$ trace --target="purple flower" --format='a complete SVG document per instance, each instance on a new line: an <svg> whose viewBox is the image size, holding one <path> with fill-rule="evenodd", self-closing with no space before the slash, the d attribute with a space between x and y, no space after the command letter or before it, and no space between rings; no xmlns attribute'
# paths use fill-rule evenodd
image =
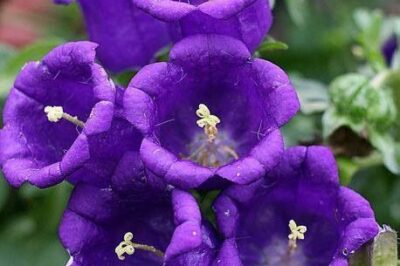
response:
<svg viewBox="0 0 400 266"><path fill-rule="evenodd" d="M155 53L168 44L169 38L165 23L159 21L135 7L130 0L77 0L83 13L90 40L99 44L98 53L98 57L104 66L112 71L116 72L134 68L145 65L154 59ZM53 0L59 4L69 4L73 0Z"/></svg>
<svg viewBox="0 0 400 266"><path fill-rule="evenodd" d="M296 147L288 149L284 154L280 165L264 178L248 186L242 186L234 185L223 192L217 199L214 205L218 225L226 240L217 260L220 265L306 265L313 266L324 265L341 266L348 265L349 256L378 233L379 228L374 218L373 212L368 202L358 194L348 188L339 186L337 170L333 155L326 147Z"/></svg>
<svg viewBox="0 0 400 266"><path fill-rule="evenodd" d="M169 22L171 35L175 42L190 35L199 34L221 34L231 36L244 42L251 51L254 51L263 39L271 26L272 22L272 14L269 5L269 1L261 0L235 0L189 1L170 1L148 0L132 0L135 5L155 17L163 21Z"/></svg>
<svg viewBox="0 0 400 266"><path fill-rule="evenodd" d="M394 35L392 36L386 40L382 47L382 53L388 65L391 65L392 61L396 51L398 48L398 41L396 36Z"/></svg>
<svg viewBox="0 0 400 266"><path fill-rule="evenodd" d="M47 187L61 182L68 176L69 180L75 182L81 181L94 182L100 184L110 184L109 176L123 167L124 161L129 161L133 172L135 168L137 173L143 171L141 163L137 154L141 138L139 132L121 117L119 103L122 92L118 88L117 101L115 105L116 90L113 84L108 79L106 72L94 62L96 44L88 42L76 42L63 45L56 48L52 51L40 62L30 62L23 68L18 76L7 100L3 115L4 119L4 126L0 134L0 161L5 177L12 186L19 187L26 181L39 187Z"/></svg>
<svg viewBox="0 0 400 266"><path fill-rule="evenodd" d="M206 187L214 187L229 182L244 184L249 183L261 177L278 163L283 149L283 141L278 128L284 124L297 112L299 105L296 94L285 73L272 63L259 59L252 59L250 53L243 43L228 36L216 35L198 35L185 38L171 49L170 62L158 63L146 66L133 78L124 96L124 110L126 118L145 135L141 148L141 156L146 167L153 173L163 178L169 183L183 189L201 186Z"/></svg>
<svg viewBox="0 0 400 266"><path fill-rule="evenodd" d="M196 265L201 266L208 266L214 258L217 241L211 228L202 222L200 211L194 198L188 193L176 189L171 192L156 192L149 190L144 190L140 192L125 194L116 193L112 188L105 188L101 189L93 186L79 184L75 188L61 222L59 232L62 243L71 255L70 265L77 266L108 265L134 265L159 266L163 265L178 266ZM135 250L132 255L132 246Z"/></svg>

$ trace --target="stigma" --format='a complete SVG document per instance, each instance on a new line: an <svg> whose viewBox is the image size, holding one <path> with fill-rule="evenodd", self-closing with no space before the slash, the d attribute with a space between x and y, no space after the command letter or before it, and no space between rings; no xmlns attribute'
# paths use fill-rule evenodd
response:
<svg viewBox="0 0 400 266"><path fill-rule="evenodd" d="M125 260L125 254L128 255L132 255L134 254L136 249L138 249L150 252L160 257L164 257L164 253L161 251L152 246L145 245L132 242L133 238L133 234L131 232L127 232L124 236L124 240L115 248L115 252L119 260Z"/></svg>
<svg viewBox="0 0 400 266"><path fill-rule="evenodd" d="M62 107L60 106L46 106L44 109L44 111L47 115L48 120L51 122L57 122L62 119L63 115L64 112Z"/></svg>
<svg viewBox="0 0 400 266"><path fill-rule="evenodd" d="M135 251L135 247L134 249L133 244L131 241L133 239L133 235L131 232L127 232L124 236L124 240L115 248L115 252L117 255L119 260L125 260L125 253L128 255L133 255Z"/></svg>
<svg viewBox="0 0 400 266"><path fill-rule="evenodd" d="M297 240L304 240L305 236L305 234L307 231L307 227L303 225L297 225L295 221L294 220L290 220L289 223L290 234L288 235L289 243L289 249L292 250L296 249L297 247Z"/></svg>
<svg viewBox="0 0 400 266"><path fill-rule="evenodd" d="M200 104L195 114L200 118L196 122L199 127L204 129L204 134L195 137L192 143L188 147L190 154L186 159L192 160L203 166L210 167L217 167L232 160L237 160L239 157L229 140L225 133L218 134L217 126L221 121L218 116L213 115L208 107L204 104Z"/></svg>
<svg viewBox="0 0 400 266"><path fill-rule="evenodd" d="M62 106L47 106L44 108L44 112L46 113L48 121L56 123L60 121L62 119L64 119L74 124L79 127L83 128L85 124L83 121L79 120L77 116L73 116L65 112L64 111Z"/></svg>
<svg viewBox="0 0 400 266"><path fill-rule="evenodd" d="M200 104L198 109L196 110L196 114L200 119L199 118L196 122L199 127L204 128L204 131L208 138L209 142L213 142L216 137L218 132L217 125L218 124L220 123L220 119L216 116L211 114L211 112L208 107L204 104Z"/></svg>

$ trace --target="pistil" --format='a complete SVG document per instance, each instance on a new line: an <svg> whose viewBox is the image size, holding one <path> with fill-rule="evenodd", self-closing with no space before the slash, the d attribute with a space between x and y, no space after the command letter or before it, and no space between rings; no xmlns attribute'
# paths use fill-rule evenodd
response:
<svg viewBox="0 0 400 266"><path fill-rule="evenodd" d="M211 114L211 113L208 107L204 104L200 104L198 110L196 110L196 115L201 119L197 120L197 125L202 128L204 128L204 132L208 137L208 141L212 143L215 139L218 133L217 124L221 123L220 122L220 119L216 116Z"/></svg>
<svg viewBox="0 0 400 266"><path fill-rule="evenodd" d="M217 167L224 163L228 162L232 159L238 159L239 157L233 148L225 144L225 136L218 133L217 125L221 122L219 118L215 115L211 114L210 109L204 104L200 104L198 109L196 110L196 114L200 119L197 120L197 125L204 129L205 137L204 135L199 137L194 140L194 144L190 144L189 148L192 152L187 159L193 160L204 166L211 167ZM200 145L196 144L200 143Z"/></svg>
<svg viewBox="0 0 400 266"><path fill-rule="evenodd" d="M133 255L135 253L135 249L138 249L146 251L151 252L160 257L164 257L164 253L161 251L152 246L145 245L132 242L133 236L132 232L127 232L124 236L124 240L115 248L115 252L117 255L119 260L125 260L125 254L129 255Z"/></svg>
<svg viewBox="0 0 400 266"><path fill-rule="evenodd" d="M300 225L298 226L294 220L290 220L289 225L290 232L291 232L288 236L289 240L288 247L289 253L292 253L297 247L297 240L304 240L305 234L307 230L307 227L302 225Z"/></svg>
<svg viewBox="0 0 400 266"><path fill-rule="evenodd" d="M85 124L84 123L84 122L78 119L77 116L73 116L67 113L65 113L62 106L46 106L44 109L44 111L47 115L48 120L55 123L62 119L64 119L74 124L79 127L83 128Z"/></svg>

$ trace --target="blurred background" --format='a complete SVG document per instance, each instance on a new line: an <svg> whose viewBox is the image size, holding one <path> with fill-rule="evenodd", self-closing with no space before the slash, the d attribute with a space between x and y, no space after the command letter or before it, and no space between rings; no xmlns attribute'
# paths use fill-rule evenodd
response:
<svg viewBox="0 0 400 266"><path fill-rule="evenodd" d="M342 184L353 188L370 200L379 222L400 230L400 136L399 132L400 100L400 48L391 63L387 62L381 53L381 48L388 39L400 37L400 2L396 0L276 0L274 9L275 19L272 31L255 55L272 61L288 71L301 99L302 107L300 114L283 129L287 145L325 144L331 147L338 161ZM13 189L0 177L0 265L10 266L42 266L65 265L68 256L57 239L57 227L72 187L66 183L50 189L41 190L25 185L19 190ZM50 0L0 0L0 104L3 108L5 99L16 75L25 62L39 59L55 46L70 40L86 39L85 28L77 5L65 6L54 6ZM123 86L134 73L128 72L113 76ZM165 55L160 55L159 61L165 59ZM205 206L210 202L202 202Z"/></svg>

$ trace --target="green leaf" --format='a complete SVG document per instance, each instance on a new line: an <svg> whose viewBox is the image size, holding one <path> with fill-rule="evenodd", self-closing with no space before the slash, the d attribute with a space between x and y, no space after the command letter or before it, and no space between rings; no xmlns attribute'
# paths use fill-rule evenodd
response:
<svg viewBox="0 0 400 266"><path fill-rule="evenodd" d="M300 100L301 106L301 111L305 114L309 114L322 112L326 110L329 106L329 102L328 87L324 84L320 82L315 80L307 79L301 77L297 75L290 75L290 79L296 90L298 94Z"/></svg>
<svg viewBox="0 0 400 266"><path fill-rule="evenodd" d="M336 157L339 170L339 174L341 183L343 185L347 185L350 183L353 176L359 169L359 165L353 160L349 158L341 157L338 158L337 159Z"/></svg>
<svg viewBox="0 0 400 266"><path fill-rule="evenodd" d="M363 98L359 96L362 95L362 92L368 84L368 79L362 75L356 74L349 74L338 77L331 83L329 91L332 101L338 113L342 115L348 116L348 119L354 123L360 123L365 117L366 112L368 107Z"/></svg>
<svg viewBox="0 0 400 266"><path fill-rule="evenodd" d="M330 94L333 105L324 115L323 121L324 129L324 136L327 137L336 129L341 126L347 126L354 130L358 134L363 135L371 133L371 131L386 132L395 124L397 112L391 91L383 88L375 88L369 79L359 74L348 74L339 77L333 81L330 87Z"/></svg>
<svg viewBox="0 0 400 266"><path fill-rule="evenodd" d="M5 65L10 58L16 54L16 50L4 44L0 44L0 71L4 71L3 70L5 66Z"/></svg>
<svg viewBox="0 0 400 266"><path fill-rule="evenodd" d="M284 136L285 142L286 145L291 146L302 144L310 144L318 142L321 138L320 119L321 119L320 115L305 115L300 113L294 117L291 121L282 128L282 132Z"/></svg>
<svg viewBox="0 0 400 266"><path fill-rule="evenodd" d="M378 165L361 168L353 177L350 184L350 187L359 193L369 201L374 211L376 218L379 223L384 223L392 225L396 228L400 228L400 178L391 172L382 165Z"/></svg>
<svg viewBox="0 0 400 266"><path fill-rule="evenodd" d="M370 139L369 137L371 143L376 149L380 151L383 157L383 161L386 167L393 173L400 174L400 143L395 141L393 137L387 133L380 134L376 131L371 131L370 134Z"/></svg>
<svg viewBox="0 0 400 266"><path fill-rule="evenodd" d="M354 19L357 26L360 31L358 35L357 39L363 49L363 53L362 53L374 69L378 72L386 68L386 63L383 56L381 52L381 30L383 26L383 13L379 10L369 11L365 9L357 9L354 14Z"/></svg>
<svg viewBox="0 0 400 266"><path fill-rule="evenodd" d="M4 178L0 173L0 210L2 209L5 204L9 194L9 187Z"/></svg>
<svg viewBox="0 0 400 266"><path fill-rule="evenodd" d="M258 52L263 53L271 52L277 50L286 50L289 48L287 44L283 42L275 40L275 39L271 37L267 37L260 46L258 50Z"/></svg>
<svg viewBox="0 0 400 266"><path fill-rule="evenodd" d="M162 48L155 54L155 57L159 63L160 62L168 61L169 55L171 48L171 46L167 45L169 46L166 46Z"/></svg>
<svg viewBox="0 0 400 266"><path fill-rule="evenodd" d="M55 47L62 44L63 40L59 39L49 39L45 40L39 41L28 46L20 51L14 56L9 59L6 64L7 67L3 73L10 75L18 72L26 63L30 61L34 61L42 59L45 55Z"/></svg>
<svg viewBox="0 0 400 266"><path fill-rule="evenodd" d="M355 132L358 133L363 131L364 125L363 123L357 123L351 120L349 116L343 115L337 112L337 111L334 106L332 106L324 113L322 118L323 138L327 139L334 131L343 126L346 126L350 128Z"/></svg>
<svg viewBox="0 0 400 266"><path fill-rule="evenodd" d="M125 88L126 88L131 80L137 72L138 71L127 71L114 75L112 80L117 84Z"/></svg>

